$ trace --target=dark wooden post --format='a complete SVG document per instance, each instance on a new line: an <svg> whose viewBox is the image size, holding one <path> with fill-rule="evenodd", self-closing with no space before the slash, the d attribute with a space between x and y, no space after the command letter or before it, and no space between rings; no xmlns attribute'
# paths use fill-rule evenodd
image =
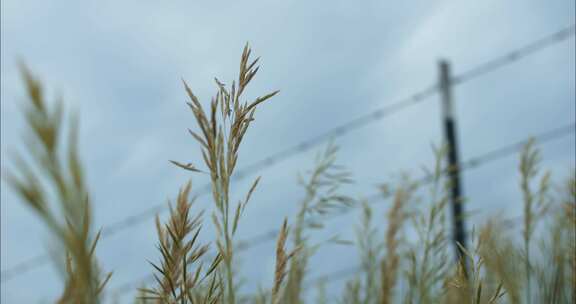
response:
<svg viewBox="0 0 576 304"><path fill-rule="evenodd" d="M448 61L442 60L439 63L439 82L442 100L442 109L444 133L445 139L447 146L448 174L450 182L450 189L453 220L453 237L456 254L459 263L461 263L465 274L468 275L468 269L466 260L466 256L460 246L466 249L466 236L464 212L463 200L460 179L457 135L456 132L456 123L452 104L451 81L450 67Z"/></svg>

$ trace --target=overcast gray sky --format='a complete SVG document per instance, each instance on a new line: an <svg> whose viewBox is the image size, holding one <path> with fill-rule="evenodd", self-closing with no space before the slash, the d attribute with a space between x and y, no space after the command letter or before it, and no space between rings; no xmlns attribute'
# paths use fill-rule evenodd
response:
<svg viewBox="0 0 576 304"><path fill-rule="evenodd" d="M185 130L195 126L180 79L185 78L205 103L215 91L213 76L228 82L235 77L242 48L247 40L261 58L261 69L248 92L252 96L280 88L281 94L261 106L243 144L238 167L242 167L359 116L403 98L436 82L438 58L449 59L456 74L574 23L574 0L394 1L182 1L53 1L1 0L1 148L3 169L10 163L6 151L22 147L21 136L25 131L19 105L25 96L16 63L20 57L47 84L50 98L61 92L66 101L81 112L81 153L93 196L97 227L103 227L173 198L190 177L198 189L209 181L202 175L191 175L170 165L167 159L199 161L199 148ZM575 121L575 50L574 37L454 89L463 160L503 145ZM431 144L441 142L439 99L435 96L420 104L354 131L336 140L342 148L338 162L352 171L357 184L346 190L355 197L366 197L375 192L375 186L400 170L408 170L418 177L420 165L429 165L432 159ZM297 174L311 167L316 148L260 172L263 178L241 224L239 239L281 226L284 216L292 217L303 194L296 181ZM521 201L518 189L517 155L494 162L464 174L464 190L469 199L468 208L484 215L501 211L510 217L520 214ZM2 182L1 203L1 269L5 269L47 251L50 239L38 219ZM105 270L115 270L109 289L151 273L146 259L156 260L154 224L152 218L101 241L97 252ZM52 265L46 265L2 284L2 303L47 303L58 295L60 280ZM252 248L241 255L242 272L248 280L244 291L270 286L273 270L273 242ZM552 169L557 180L567 176L575 165L575 140L573 135L542 146L545 167ZM325 246L310 265L311 274L317 275L350 266L357 253L354 248ZM337 232L349 238L358 216L354 214L329 222L325 231L310 237L316 241ZM236 196L248 191L250 179L236 183ZM207 223L203 240L209 240L212 229ZM201 198L197 210L212 207ZM336 292L341 284L336 282L328 288ZM127 294L120 303L129 303L132 294ZM377 214L381 220L384 208L379 205Z"/></svg>

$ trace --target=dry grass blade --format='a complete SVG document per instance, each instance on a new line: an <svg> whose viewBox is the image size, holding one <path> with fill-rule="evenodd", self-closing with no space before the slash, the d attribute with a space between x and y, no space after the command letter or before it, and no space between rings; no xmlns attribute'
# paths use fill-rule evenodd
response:
<svg viewBox="0 0 576 304"><path fill-rule="evenodd" d="M401 185L396 191L394 195L393 204L387 216L388 224L385 240L386 254L381 263L381 268L380 281L381 281L379 302L384 304L389 303L393 303L394 299L394 290L397 282L400 263L400 255L399 251L400 243L400 233L403 227L405 221L409 218L407 210L412 199L413 194L417 189L417 185L409 180L408 178L404 178ZM383 195L386 196L386 191L383 191Z"/></svg>
<svg viewBox="0 0 576 304"><path fill-rule="evenodd" d="M286 252L285 246L289 231L287 224L287 219L285 219L278 238L276 248L276 261L274 281L274 285L272 291L272 303L275 304L280 303L282 298L282 294L281 290L284 279L286 275L286 270L288 262L296 253L297 248L290 252Z"/></svg>
<svg viewBox="0 0 576 304"><path fill-rule="evenodd" d="M190 163L186 164L182 164L182 163L176 161L170 160L171 163L179 167L189 171L198 172L203 172L195 167Z"/></svg>

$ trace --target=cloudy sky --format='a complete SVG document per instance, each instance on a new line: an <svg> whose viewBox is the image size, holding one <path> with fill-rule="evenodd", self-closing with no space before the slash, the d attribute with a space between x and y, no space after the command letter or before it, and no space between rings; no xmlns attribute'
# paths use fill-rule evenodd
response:
<svg viewBox="0 0 576 304"><path fill-rule="evenodd" d="M21 135L26 131L19 109L25 95L16 62L21 58L43 81L51 98L61 94L67 103L81 113L81 153L93 196L97 227L105 227L158 205L175 196L179 187L191 178L198 189L208 182L206 176L189 174L170 165L168 159L199 161L199 148L185 130L195 126L180 79L185 78L205 103L215 91L213 76L225 81L234 79L243 45L248 41L261 59L261 69L250 89L250 97L280 88L281 93L260 108L243 144L238 167L248 165L355 118L406 97L437 82L437 59L449 59L456 74L573 24L575 4L572 0L398 1L301 1L287 0L210 2L186 1L53 1L1 0L1 134L2 170L11 165L7 151L26 151ZM467 159L505 145L575 121L575 48L573 37L454 89L462 158ZM346 189L350 195L360 198L374 194L377 185L404 169L419 177L421 165L430 165L433 157L430 145L442 141L438 95L418 105L355 130L335 140L340 147L339 162L353 172L357 184ZM261 174L263 179L240 225L240 239L280 227L283 217L293 217L304 191L297 185L297 174L311 168L318 147L280 162L234 185L236 198L246 192L252 179ZM499 211L511 217L520 214L521 201L518 189L517 156L511 156L464 173L464 190L469 199L468 209L480 212L473 221ZM145 259L156 260L154 221L149 218L100 241L97 253L105 270L115 270L108 290L148 275L151 270ZM1 203L1 265L2 271L45 252L52 245L43 225L2 182ZM58 295L60 279L50 263L2 284L2 303L47 303ZM242 272L247 279L243 292L270 286L273 273L273 243L266 243L241 253ZM575 166L574 134L543 145L544 166L553 170L556 181L566 177ZM351 247L328 245L319 250L309 269L314 276L352 266L356 251ZM325 230L310 236L316 242L334 233L350 238L359 214L354 213L328 222ZM385 203L375 207L378 221L384 221ZM207 199L200 197L196 210L212 208ZM203 240L210 240L212 229L207 222ZM130 303L132 292L120 297L121 303ZM337 292L340 282L328 286Z"/></svg>

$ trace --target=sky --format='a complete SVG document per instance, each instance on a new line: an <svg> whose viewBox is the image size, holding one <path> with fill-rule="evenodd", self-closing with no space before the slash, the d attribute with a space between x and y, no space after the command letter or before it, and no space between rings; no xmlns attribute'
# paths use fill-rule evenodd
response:
<svg viewBox="0 0 576 304"><path fill-rule="evenodd" d="M104 228L176 197L179 188L192 178L193 188L201 188L209 181L204 175L192 175L169 164L170 159L200 164L200 149L185 130L195 126L181 82L183 77L205 104L215 92L214 77L229 83L235 78L242 48L247 41L261 58L261 67L247 95L256 96L278 89L282 92L261 106L240 150L239 168L325 132L334 127L402 99L437 82L437 60L448 59L455 75L575 23L575 2L566 0L404 1L301 1L291 0L198 2L194 1L55 1L1 0L1 170L10 167L9 151L26 151L22 137L26 130L20 110L25 95L17 64L20 59L44 82L50 101L61 95L68 105L80 113L80 152L94 202L95 226ZM573 37L453 89L461 156L463 160L575 121L575 46ZM334 141L340 148L338 162L352 172L356 182L343 190L359 199L376 193L376 187L403 170L420 177L422 166L431 166L434 157L430 145L442 143L440 100L436 94L424 102L350 132ZM241 198L257 175L263 177L239 226L239 240L280 227L284 216L293 219L305 191L297 183L297 175L310 169L320 145L250 176L234 185L233 196ZM518 183L517 154L463 173L463 186L469 209L474 211L470 226L495 213L513 217L521 214L522 203ZM146 261L156 259L154 218L149 218L100 241L97 254L104 270L115 270L108 291L126 283L136 281L153 271ZM53 244L43 225L2 181L1 202L1 270L47 252ZM61 282L54 265L49 263L2 284L2 303L45 303L57 298ZM240 268L247 281L242 290L248 292L271 286L274 261L274 241L241 252ZM552 170L554 181L560 181L575 168L575 134L542 145L543 167ZM311 260L310 273L315 276L351 266L358 255L354 247L324 245ZM327 222L324 230L312 233L309 238L318 242L334 234L351 239L360 216L357 211ZM199 198L194 210L213 210L207 198ZM375 214L384 226L386 203L375 206ZM210 242L213 229L207 219L202 240ZM134 293L127 293L118 299L120 303L130 303ZM328 291L338 292L343 282L330 283Z"/></svg>

